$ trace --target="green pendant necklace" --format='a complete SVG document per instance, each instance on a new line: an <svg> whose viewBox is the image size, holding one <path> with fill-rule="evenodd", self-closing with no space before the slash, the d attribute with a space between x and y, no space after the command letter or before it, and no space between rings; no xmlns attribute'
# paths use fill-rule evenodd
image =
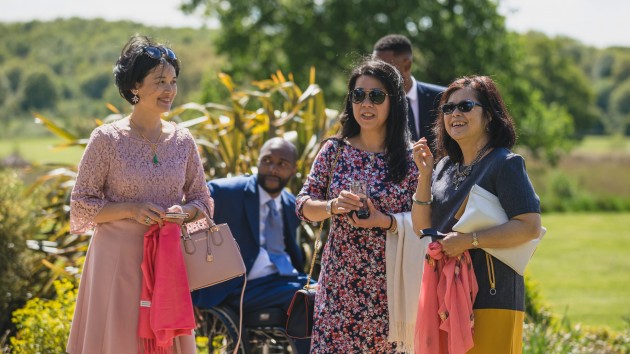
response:
<svg viewBox="0 0 630 354"><path fill-rule="evenodd" d="M153 156L152 161L155 166L157 166L159 162L157 154L157 145L161 138L163 133L161 125L160 128L160 134L155 142L150 141L140 130L133 120L130 117L129 121L130 121L132 125L142 137L144 140L150 144L151 150L153 152Z"/></svg>

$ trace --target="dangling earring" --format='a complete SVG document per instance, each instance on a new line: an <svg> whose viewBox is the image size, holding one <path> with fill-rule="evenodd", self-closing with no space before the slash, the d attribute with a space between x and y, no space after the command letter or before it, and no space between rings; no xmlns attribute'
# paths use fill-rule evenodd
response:
<svg viewBox="0 0 630 354"><path fill-rule="evenodd" d="M486 125L485 131L488 132L490 132L490 128L489 125Z"/></svg>
<svg viewBox="0 0 630 354"><path fill-rule="evenodd" d="M136 89L132 90L131 91L132 95L133 93L133 98L132 96L131 100L133 104L137 104L138 103L140 99L138 95L138 90L134 90Z"/></svg>

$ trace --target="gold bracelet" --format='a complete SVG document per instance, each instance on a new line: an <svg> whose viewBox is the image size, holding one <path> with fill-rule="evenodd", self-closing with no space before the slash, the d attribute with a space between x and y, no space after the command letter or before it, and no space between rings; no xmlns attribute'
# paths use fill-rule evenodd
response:
<svg viewBox="0 0 630 354"><path fill-rule="evenodd" d="M432 193L429 201L421 201L416 199L416 193L414 193L412 197L413 202L418 205L431 205L433 201L433 196Z"/></svg>
<svg viewBox="0 0 630 354"><path fill-rule="evenodd" d="M392 214L393 221L393 225L391 229L389 230L388 231L394 234L397 233L398 227L396 219L395 219Z"/></svg>

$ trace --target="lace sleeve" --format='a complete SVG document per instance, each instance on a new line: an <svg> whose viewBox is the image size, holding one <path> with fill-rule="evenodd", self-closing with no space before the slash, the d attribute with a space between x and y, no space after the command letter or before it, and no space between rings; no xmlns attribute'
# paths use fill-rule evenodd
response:
<svg viewBox="0 0 630 354"><path fill-rule="evenodd" d="M81 234L96 226L93 220L107 202L104 198L103 189L109 170L109 161L107 157L111 155L108 149L109 143L106 135L97 127L92 134L79 164L77 178L71 194L70 209L70 233L77 234Z"/></svg>
<svg viewBox="0 0 630 354"><path fill-rule="evenodd" d="M189 154L186 167L186 181L184 187L184 196L187 204L191 204L198 208L206 217L195 222L187 224L189 232L193 232L200 229L209 227L206 220L213 218L214 206L214 202L210 194L205 178L204 170L197 146L192 135L188 132L187 137L190 143Z"/></svg>

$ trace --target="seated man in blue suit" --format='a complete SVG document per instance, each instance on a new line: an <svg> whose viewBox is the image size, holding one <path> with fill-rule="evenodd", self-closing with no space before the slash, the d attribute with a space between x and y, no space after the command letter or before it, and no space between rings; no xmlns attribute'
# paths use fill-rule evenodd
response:
<svg viewBox="0 0 630 354"><path fill-rule="evenodd" d="M435 154L433 143L435 139L432 128L434 123L437 119L439 101L441 97L441 93L447 89L445 87L418 81L411 75L413 58L411 41L406 37L398 34L391 34L383 37L375 43L373 51L373 57L381 60L395 66L401 73L404 79L404 85L408 102L408 125L414 142L422 137L426 137L428 145Z"/></svg>
<svg viewBox="0 0 630 354"><path fill-rule="evenodd" d="M249 175L219 179L209 182L208 186L215 203L214 220L217 224L227 223L240 248L247 272L247 283L243 303L243 312L247 313L271 307L278 307L287 310L295 292L305 285L306 277L302 272L304 264L302 253L296 241L296 233L299 223L295 209L295 196L284 189L296 172L297 151L294 145L281 138L272 138L263 145L260 152L257 175ZM202 289L193 293L193 302L199 307L208 308L227 303L232 309L238 309L243 281L241 277L217 285ZM301 352L307 353L310 340L295 341Z"/></svg>

